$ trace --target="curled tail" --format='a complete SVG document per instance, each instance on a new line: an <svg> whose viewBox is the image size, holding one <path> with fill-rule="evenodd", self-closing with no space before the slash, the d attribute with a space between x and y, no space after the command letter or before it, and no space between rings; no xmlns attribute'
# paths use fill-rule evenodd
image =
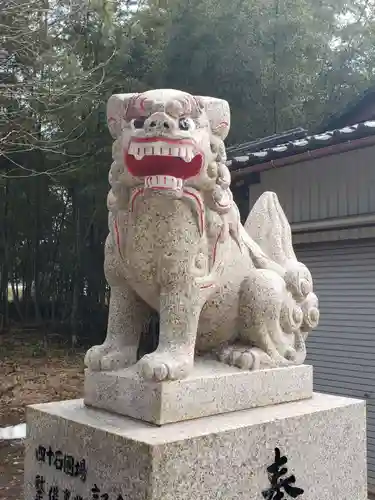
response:
<svg viewBox="0 0 375 500"><path fill-rule="evenodd" d="M295 337L295 361L299 363L303 362L306 354L305 345L305 340L309 332L318 325L319 317L318 300L313 290L313 282L311 274L307 267L297 259L293 248L291 227L275 193L265 192L257 201L250 213L244 227L244 242L248 248L256 268L273 270L284 279L287 292L281 314L280 319L282 330L286 333L293 333Z"/></svg>
<svg viewBox="0 0 375 500"><path fill-rule="evenodd" d="M285 266L286 260L297 260L293 249L291 228L276 194L271 192L264 192L254 205L245 224L245 230L250 236L262 249L268 256L279 264Z"/></svg>

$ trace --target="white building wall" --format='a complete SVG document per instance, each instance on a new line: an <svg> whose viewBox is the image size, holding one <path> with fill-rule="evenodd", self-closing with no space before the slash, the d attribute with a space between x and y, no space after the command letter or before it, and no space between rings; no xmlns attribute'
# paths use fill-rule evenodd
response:
<svg viewBox="0 0 375 500"><path fill-rule="evenodd" d="M249 197L250 209L263 191L272 191L276 192L290 222L295 223L372 213L375 213L375 146L343 153L265 171L261 173L261 183L250 186Z"/></svg>

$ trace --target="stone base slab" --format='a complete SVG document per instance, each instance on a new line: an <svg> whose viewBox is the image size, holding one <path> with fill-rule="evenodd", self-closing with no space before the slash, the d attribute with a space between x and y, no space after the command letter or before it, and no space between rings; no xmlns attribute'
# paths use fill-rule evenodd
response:
<svg viewBox="0 0 375 500"><path fill-rule="evenodd" d="M295 475L295 485L305 491L300 500L366 500L365 406L363 402L315 393L312 399L208 417L156 427L147 423L85 407L82 399L34 406L27 410L27 436L25 462L25 500L37 498L38 489L45 495L40 497L76 500L89 500L96 498L103 500L260 500L268 490L268 498L275 498L266 469L273 464L276 447L288 458L286 478ZM57 494L49 497L50 492Z"/></svg>
<svg viewBox="0 0 375 500"><path fill-rule="evenodd" d="M307 365L256 371L244 371L213 360L201 359L196 362L192 375L183 380L159 382L146 381L139 377L135 367L114 372L94 372L85 370L84 401L86 405L153 423L159 425L241 410L310 398L313 392L312 381L312 367Z"/></svg>

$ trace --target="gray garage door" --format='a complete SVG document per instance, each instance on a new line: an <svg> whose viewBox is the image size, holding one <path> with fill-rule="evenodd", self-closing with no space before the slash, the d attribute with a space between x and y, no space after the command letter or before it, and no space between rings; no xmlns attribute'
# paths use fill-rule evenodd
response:
<svg viewBox="0 0 375 500"><path fill-rule="evenodd" d="M307 345L308 353L307 362L314 366L314 389L319 392L324 392L367 400L368 463L368 480L370 489L375 491L375 240L367 240L348 243L340 242L327 245L318 244L296 247L296 252L299 260L307 265L312 272L315 288L320 301L321 320L318 329L310 334Z"/></svg>

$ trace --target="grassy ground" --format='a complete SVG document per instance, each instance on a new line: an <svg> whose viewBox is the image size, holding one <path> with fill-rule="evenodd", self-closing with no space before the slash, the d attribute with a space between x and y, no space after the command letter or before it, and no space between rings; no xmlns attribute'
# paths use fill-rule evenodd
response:
<svg viewBox="0 0 375 500"><path fill-rule="evenodd" d="M82 396L83 380L83 352L73 351L61 343L61 339L54 336L54 340L47 343L41 336L32 331L14 331L9 334L0 336L0 426L10 425L25 422L25 406L32 404L78 398ZM23 445L18 443L13 444L0 442L0 500L23 500L22 492L23 474Z"/></svg>

